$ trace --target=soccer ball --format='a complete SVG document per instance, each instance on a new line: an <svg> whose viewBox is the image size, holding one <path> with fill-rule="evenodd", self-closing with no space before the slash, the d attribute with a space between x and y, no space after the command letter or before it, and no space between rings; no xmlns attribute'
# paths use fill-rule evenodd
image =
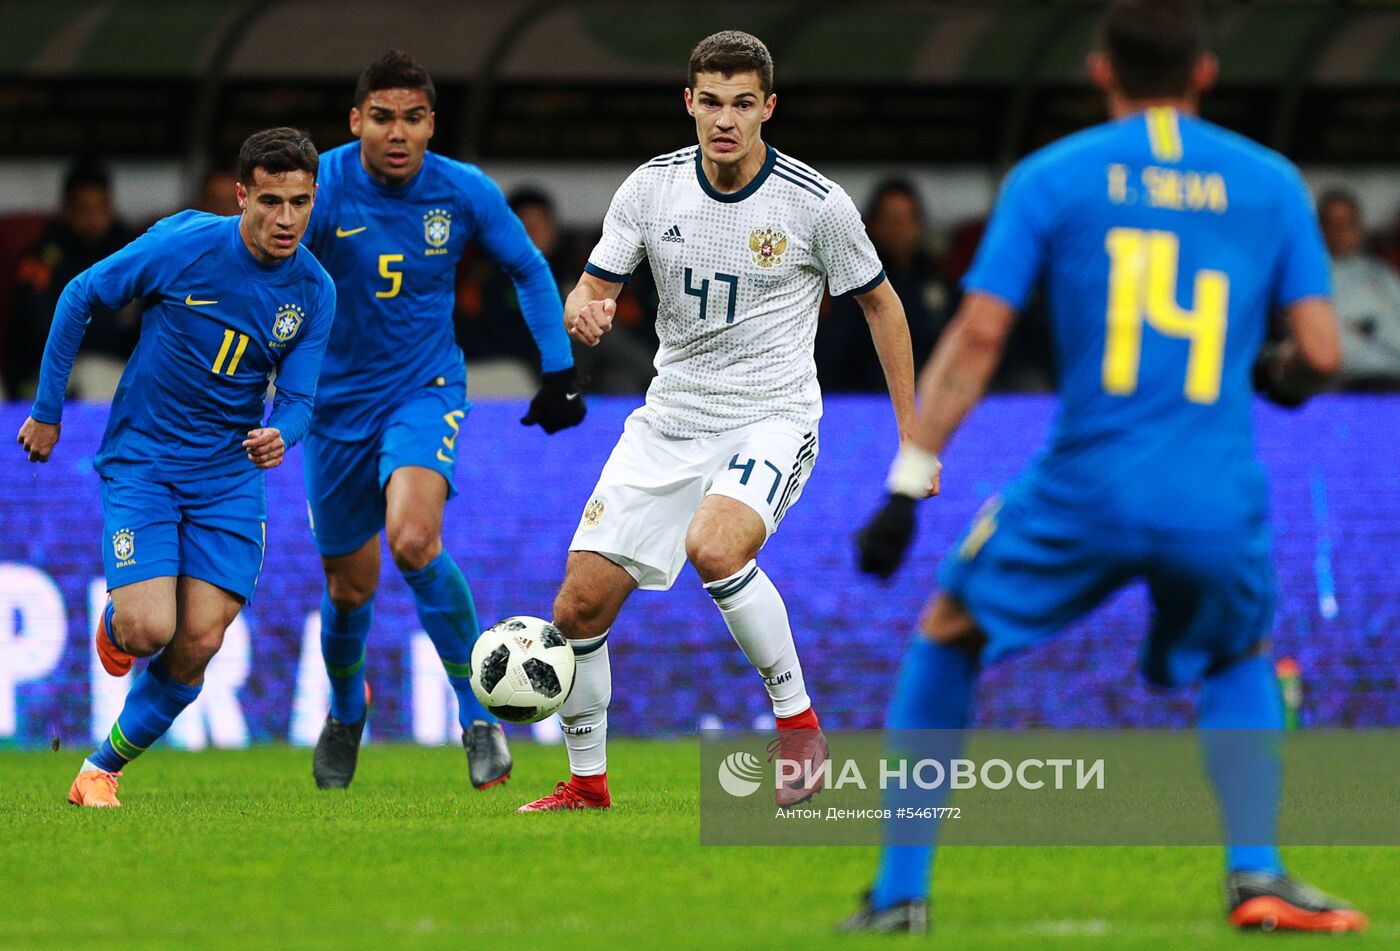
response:
<svg viewBox="0 0 1400 951"><path fill-rule="evenodd" d="M535 617L517 616L502 620L481 634L473 648L470 661L470 682L475 695L489 711L502 720L518 723L532 723L552 715L562 707L573 686L575 667L574 653L563 634L550 623Z"/></svg>

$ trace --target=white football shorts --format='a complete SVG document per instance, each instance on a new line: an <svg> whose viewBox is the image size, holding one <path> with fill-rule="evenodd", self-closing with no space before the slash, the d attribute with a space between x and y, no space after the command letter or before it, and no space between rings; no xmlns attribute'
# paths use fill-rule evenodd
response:
<svg viewBox="0 0 1400 951"><path fill-rule="evenodd" d="M596 551L625 568L643 589L666 590L673 585L686 561L685 538L690 523L706 495L723 495L740 501L761 515L770 538L790 506L799 498L819 452L816 428L780 419L765 419L725 433L686 439L665 436L634 413L626 421L623 433L603 469L571 543L570 551Z"/></svg>

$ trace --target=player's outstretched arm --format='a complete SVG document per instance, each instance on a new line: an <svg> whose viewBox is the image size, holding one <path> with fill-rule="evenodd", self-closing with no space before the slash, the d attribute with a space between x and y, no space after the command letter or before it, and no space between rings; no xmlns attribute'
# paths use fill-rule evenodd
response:
<svg viewBox="0 0 1400 951"><path fill-rule="evenodd" d="M596 346L607 331L611 329L616 309L616 300L624 285L619 282L609 282L585 271L574 290L566 297L564 313L565 326L572 338L587 346Z"/></svg>
<svg viewBox="0 0 1400 951"><path fill-rule="evenodd" d="M97 305L116 310L151 291L173 260L161 245L161 227L160 222L130 244L80 273L63 289L56 307L42 359L37 393L30 415L32 422L53 427L52 440L48 445L43 459L38 459L30 449L31 461L44 461L57 441L64 400L72 367L87 327Z"/></svg>
<svg viewBox="0 0 1400 951"><path fill-rule="evenodd" d="M914 376L912 349L906 314L901 301L888 280L884 280L876 288L855 297L866 319L892 402L901 444L910 438L915 415Z"/></svg>
<svg viewBox="0 0 1400 951"><path fill-rule="evenodd" d="M1322 388L1326 381L1341 368L1341 342L1334 311L1330 301L1322 297L1308 297L1285 307L1284 314L1290 333L1289 338L1263 347L1255 365L1254 382L1256 388L1274 402L1287 407L1297 407Z"/></svg>

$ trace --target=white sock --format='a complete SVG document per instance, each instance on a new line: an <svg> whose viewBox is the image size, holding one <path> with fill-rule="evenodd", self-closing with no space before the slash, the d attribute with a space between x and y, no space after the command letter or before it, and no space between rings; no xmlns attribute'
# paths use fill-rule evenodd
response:
<svg viewBox="0 0 1400 951"><path fill-rule="evenodd" d="M777 717L792 716L803 712L811 706L784 602L773 583L753 560L733 575L704 585L718 606L732 635L750 662L761 674Z"/></svg>
<svg viewBox="0 0 1400 951"><path fill-rule="evenodd" d="M80 769L80 772L97 770L95 771L104 771L89 759L85 759Z"/></svg>
<svg viewBox="0 0 1400 951"><path fill-rule="evenodd" d="M611 698L611 674L605 633L595 638L570 640L576 659L575 679L571 694L559 713L572 774L579 776L595 776L606 772L607 707Z"/></svg>

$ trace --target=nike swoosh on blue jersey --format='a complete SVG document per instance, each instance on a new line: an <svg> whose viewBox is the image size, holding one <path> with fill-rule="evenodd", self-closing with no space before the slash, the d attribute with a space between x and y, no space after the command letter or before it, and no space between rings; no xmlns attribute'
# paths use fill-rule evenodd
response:
<svg viewBox="0 0 1400 951"><path fill-rule="evenodd" d="M218 300L198 300L194 298L192 294L188 294L185 299L184 303L189 306L199 306L217 304Z"/></svg>
<svg viewBox="0 0 1400 951"><path fill-rule="evenodd" d="M351 229L344 229L338 226L335 233L337 238L349 237L367 230L367 226L363 226Z"/></svg>

